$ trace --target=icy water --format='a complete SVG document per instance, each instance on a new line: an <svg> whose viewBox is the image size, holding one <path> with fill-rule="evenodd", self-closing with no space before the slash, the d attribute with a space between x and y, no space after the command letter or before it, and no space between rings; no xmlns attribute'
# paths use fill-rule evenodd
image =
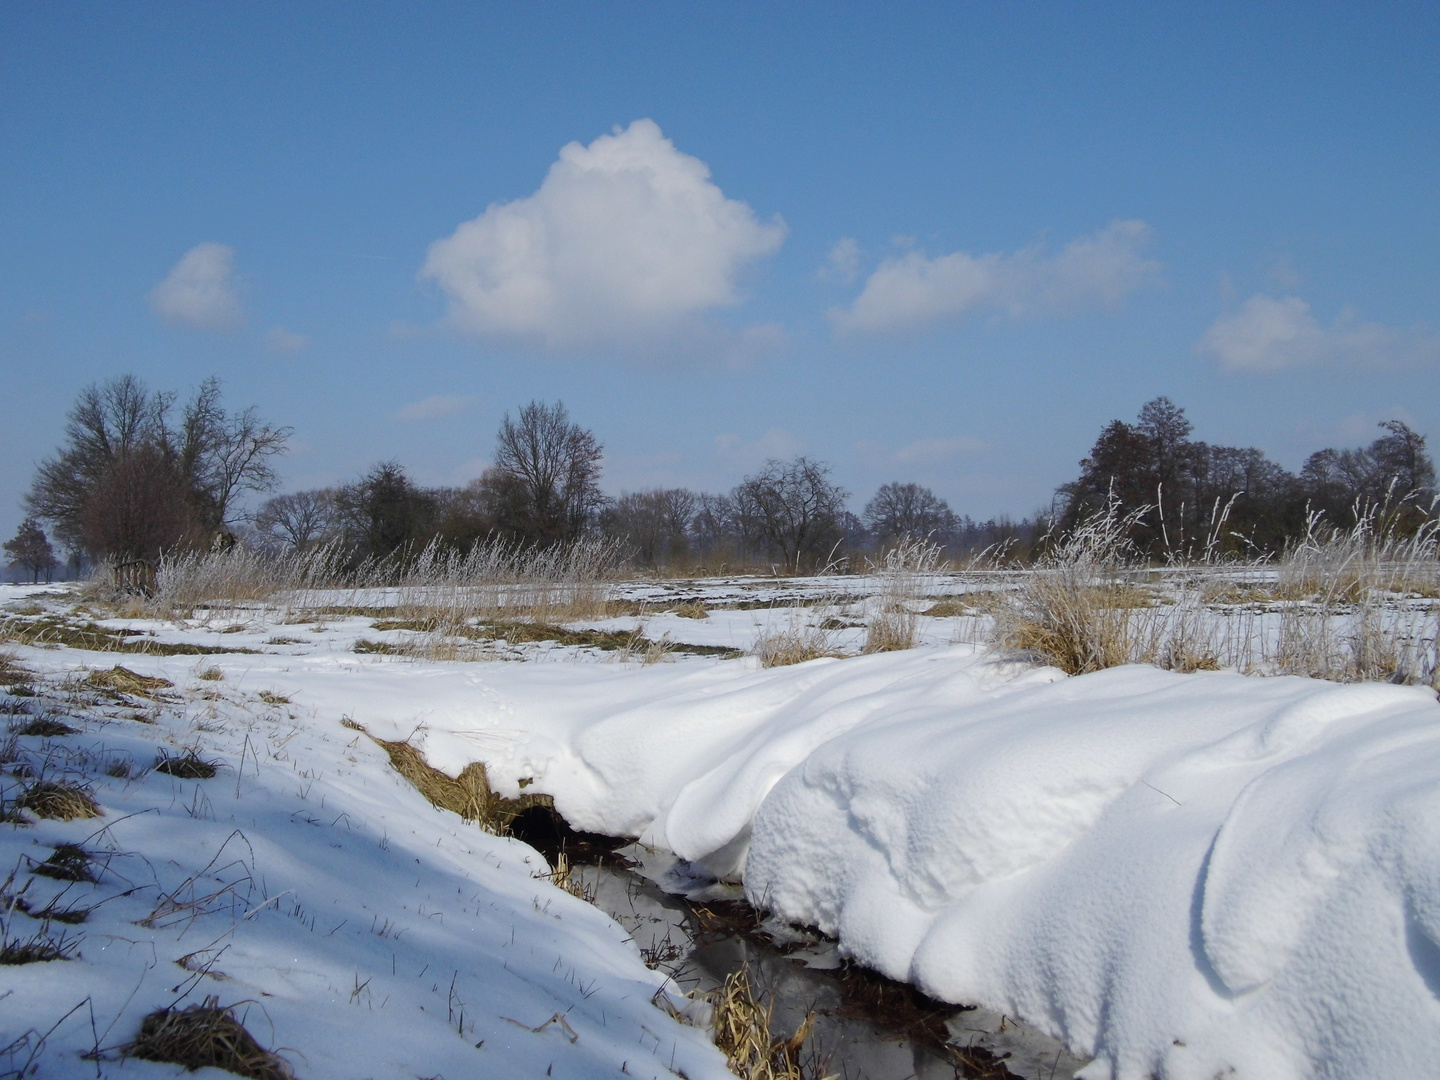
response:
<svg viewBox="0 0 1440 1080"><path fill-rule="evenodd" d="M727 976L748 965L753 986L774 1005L773 1035L793 1032L813 1010L817 1018L806 1050L820 1066L815 1075L834 1075L846 1080L953 1080L956 1076L1069 1080L1084 1063L1053 1040L1008 1017L979 1008L960 1009L925 999L911 989L845 963L833 941L785 926L761 924L743 902L739 889L692 876L689 866L675 857L633 845L617 852L635 863L634 867L587 866L576 870L600 907L629 931L649 963L669 972L685 990L709 991L722 985Z"/></svg>

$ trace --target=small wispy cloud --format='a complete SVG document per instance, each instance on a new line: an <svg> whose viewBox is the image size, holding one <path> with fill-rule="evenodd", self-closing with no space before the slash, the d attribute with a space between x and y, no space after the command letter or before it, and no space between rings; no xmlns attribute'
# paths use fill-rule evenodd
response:
<svg viewBox="0 0 1440 1080"><path fill-rule="evenodd" d="M189 250L146 298L153 310L169 323L222 332L237 329L243 322L243 313L234 280L234 249L218 242L204 242Z"/></svg>
<svg viewBox="0 0 1440 1080"><path fill-rule="evenodd" d="M991 445L979 439L967 436L958 436L947 438L923 438L897 448L870 441L856 442L853 447L858 457L873 468L894 466L907 467L934 465L952 461L957 458L980 453L992 449Z"/></svg>
<svg viewBox="0 0 1440 1080"><path fill-rule="evenodd" d="M902 331L988 309L1015 319L1053 317L1116 306L1130 293L1159 279L1161 264L1143 256L1153 230L1141 220L1116 221L1095 233L1077 238L1052 255L1039 244L1011 253L970 254L961 251L933 258L916 249L885 259L867 279L860 294L849 307L831 310L830 318L840 332Z"/></svg>
<svg viewBox="0 0 1440 1080"><path fill-rule="evenodd" d="M306 335L290 331L284 328L277 326L268 331L265 337L266 344L272 351L286 353L298 353L310 345L310 338Z"/></svg>
<svg viewBox="0 0 1440 1080"><path fill-rule="evenodd" d="M1270 372L1325 363L1359 366L1382 366L1440 361L1440 336L1424 327L1398 328L1379 323L1359 321L1352 309L1343 310L1328 328L1321 325L1307 302L1295 296L1279 298L1257 293L1233 312L1220 316L1195 345L1197 355L1215 360L1224 369L1233 371Z"/></svg>
<svg viewBox="0 0 1440 1080"><path fill-rule="evenodd" d="M838 281L845 284L852 284L858 277L861 259L861 249L858 241L853 238L842 238L834 244L828 254L826 262L821 268L819 275L822 280Z"/></svg>
<svg viewBox="0 0 1440 1080"><path fill-rule="evenodd" d="M469 396L433 395L408 405L398 411L397 416L401 421L409 422L438 419L465 411L472 405L474 398Z"/></svg>

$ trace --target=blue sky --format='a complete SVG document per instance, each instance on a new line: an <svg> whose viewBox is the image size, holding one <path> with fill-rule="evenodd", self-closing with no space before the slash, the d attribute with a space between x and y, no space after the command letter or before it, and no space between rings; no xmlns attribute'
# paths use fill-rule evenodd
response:
<svg viewBox="0 0 1440 1080"><path fill-rule="evenodd" d="M725 490L766 457L804 452L831 462L857 510L881 482L915 479L974 517L1032 512L1072 475L1103 424L1164 393L1186 407L1202 439L1261 448L1292 469L1320 446L1366 444L1392 415L1440 436L1440 263L1440 9L1433 4L1338 5L968 4L118 5L12 3L0 10L0 532L12 534L35 461L59 443L66 410L83 384L127 371L182 394L217 373L229 400L296 429L283 470L288 488L341 482L390 457L424 483L462 483L483 468L501 415L533 398L559 399L606 444L605 486L614 493L662 484Z"/></svg>

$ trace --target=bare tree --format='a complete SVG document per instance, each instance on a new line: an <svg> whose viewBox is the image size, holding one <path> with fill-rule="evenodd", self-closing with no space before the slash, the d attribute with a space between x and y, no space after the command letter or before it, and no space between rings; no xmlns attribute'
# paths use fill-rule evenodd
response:
<svg viewBox="0 0 1440 1080"><path fill-rule="evenodd" d="M194 399L185 407L178 433L178 453L180 468L201 500L208 526L220 530L231 520L234 500L240 492L272 490L278 479L270 460L285 450L291 430L261 421L254 406L230 414L220 405L220 380L212 377L203 382Z"/></svg>
<svg viewBox="0 0 1440 1080"><path fill-rule="evenodd" d="M254 527L266 539L297 551L305 550L328 538L335 527L335 493L329 489L314 489L280 495L267 500L254 516Z"/></svg>
<svg viewBox="0 0 1440 1080"><path fill-rule="evenodd" d="M849 493L829 480L830 467L801 455L789 462L769 460L759 472L747 477L734 490L733 497L742 526L756 532L768 542L788 567L798 570L803 563L813 563L828 553L843 537L840 519Z"/></svg>
<svg viewBox="0 0 1440 1080"><path fill-rule="evenodd" d="M947 503L928 488L914 483L891 482L881 486L865 508L864 519L871 532L880 540L896 540L912 538L935 538L946 544L958 521Z"/></svg>
<svg viewBox="0 0 1440 1080"><path fill-rule="evenodd" d="M56 536L73 550L86 550L98 557L152 560L161 548L208 541L231 517L235 497L240 491L268 489L276 478L269 460L283 451L290 431L261 422L252 408L231 416L221 407L219 382L209 378L184 410L178 427L170 423L174 394L150 390L134 376L128 375L82 389L68 417L65 446L41 463L25 501L31 515L52 522ZM107 523L106 514L119 514L117 521Z"/></svg>
<svg viewBox="0 0 1440 1080"><path fill-rule="evenodd" d="M4 549L14 562L32 573L32 582L38 582L39 574L45 572L49 581L49 573L58 563L47 537L34 517L27 517L20 525L14 537L3 545Z"/></svg>
<svg viewBox="0 0 1440 1080"><path fill-rule="evenodd" d="M591 432L572 422L562 401L551 405L534 400L520 410L517 420L506 414L498 431L494 465L490 479L495 488L504 493L502 526L514 534L542 545L573 539L581 533L595 510L604 502L599 486L602 446Z"/></svg>
<svg viewBox="0 0 1440 1080"><path fill-rule="evenodd" d="M697 501L695 493L683 488L675 488L623 494L605 509L601 517L602 528L608 534L624 540L635 547L637 560L646 565L663 565L687 550L687 534Z"/></svg>

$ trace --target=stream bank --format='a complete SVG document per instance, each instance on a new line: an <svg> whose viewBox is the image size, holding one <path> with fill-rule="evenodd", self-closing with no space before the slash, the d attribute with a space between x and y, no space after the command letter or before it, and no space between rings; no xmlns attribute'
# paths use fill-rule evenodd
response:
<svg viewBox="0 0 1440 1080"><path fill-rule="evenodd" d="M720 988L730 974L745 969L759 996L773 1003L772 1036L795 1032L812 1012L815 1023L802 1055L815 1076L833 1075L845 1080L1070 1080L1087 1061L1068 1052L1059 1042L1000 1012L939 1002L844 958L835 942L814 931L769 920L747 903L739 886L718 881L678 857L625 840L573 831L555 812L536 808L515 819L511 833L535 847L553 864L563 850L586 897L628 931L648 966L669 974L687 992L704 994Z"/></svg>

